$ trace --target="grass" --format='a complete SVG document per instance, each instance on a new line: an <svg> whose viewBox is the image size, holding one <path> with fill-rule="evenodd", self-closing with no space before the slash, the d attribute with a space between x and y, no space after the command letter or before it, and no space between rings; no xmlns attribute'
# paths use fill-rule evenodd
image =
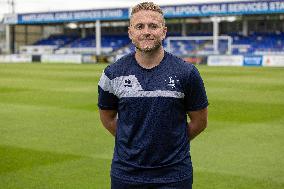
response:
<svg viewBox="0 0 284 189"><path fill-rule="evenodd" d="M101 126L98 115L97 100L97 83L102 71L106 64L88 65L56 64L0 64L0 188L11 189L27 189L38 188L63 189L86 188L106 189L110 188L109 172L113 149L114 138ZM244 67L212 67L200 66L199 69L204 79L210 103L209 110L209 125L205 132L193 141L191 147L192 158L194 165L194 189L277 189L284 188L284 92L284 68Z"/></svg>

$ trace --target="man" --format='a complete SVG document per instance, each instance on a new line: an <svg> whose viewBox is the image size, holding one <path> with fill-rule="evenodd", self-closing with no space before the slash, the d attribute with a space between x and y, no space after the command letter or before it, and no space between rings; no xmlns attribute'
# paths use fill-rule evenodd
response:
<svg viewBox="0 0 284 189"><path fill-rule="evenodd" d="M162 43L167 31L161 8L150 2L144 2L133 7L130 19L129 36L136 48L135 52L125 56L106 68L99 82L99 99L98 103L101 120L104 126L115 138L115 146L111 170L111 189L151 189L164 189L168 188L185 189L190 189L192 185L192 166L189 151L189 141L195 137L204 130L207 124L207 109L208 103L202 79L194 66L164 51ZM187 124L187 114L191 120Z"/></svg>

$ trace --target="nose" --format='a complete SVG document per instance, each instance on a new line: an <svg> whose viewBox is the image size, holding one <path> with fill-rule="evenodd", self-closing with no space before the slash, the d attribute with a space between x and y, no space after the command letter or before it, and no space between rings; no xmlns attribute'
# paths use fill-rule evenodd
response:
<svg viewBox="0 0 284 189"><path fill-rule="evenodd" d="M146 25L143 29L142 32L145 34L149 34L151 32L151 28L150 30L149 26Z"/></svg>

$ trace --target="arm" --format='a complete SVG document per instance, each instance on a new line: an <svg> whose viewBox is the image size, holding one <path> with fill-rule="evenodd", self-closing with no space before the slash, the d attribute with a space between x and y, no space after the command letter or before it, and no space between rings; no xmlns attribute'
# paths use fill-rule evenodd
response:
<svg viewBox="0 0 284 189"><path fill-rule="evenodd" d="M115 110L103 110L99 109L100 117L102 123L105 128L106 128L114 137L116 133L117 123L117 111Z"/></svg>
<svg viewBox="0 0 284 189"><path fill-rule="evenodd" d="M206 108L203 109L195 111L192 111L188 112L188 115L190 119L190 121L188 125L188 135L190 140L192 140L198 135L207 127L208 109Z"/></svg>

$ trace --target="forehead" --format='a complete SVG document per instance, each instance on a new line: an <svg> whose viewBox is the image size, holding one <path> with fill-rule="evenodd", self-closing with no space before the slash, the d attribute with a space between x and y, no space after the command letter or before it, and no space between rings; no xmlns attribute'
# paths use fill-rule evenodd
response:
<svg viewBox="0 0 284 189"><path fill-rule="evenodd" d="M163 21L163 16L159 13L154 11L148 10L142 10L138 12L133 14L130 20L131 24L142 23L150 23L148 22L155 23L162 23Z"/></svg>

